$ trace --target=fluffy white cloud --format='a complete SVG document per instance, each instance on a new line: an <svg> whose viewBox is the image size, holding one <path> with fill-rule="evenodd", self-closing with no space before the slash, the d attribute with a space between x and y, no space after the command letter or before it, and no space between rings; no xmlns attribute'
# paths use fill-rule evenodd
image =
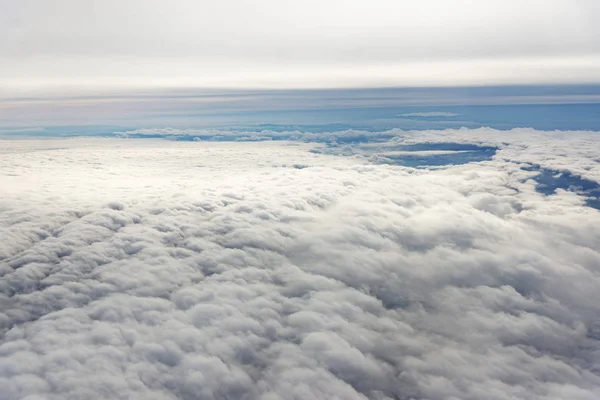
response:
<svg viewBox="0 0 600 400"><path fill-rule="evenodd" d="M503 132L485 129L436 132L388 132L373 134L384 143L329 147L298 142L224 143L112 139L90 140L0 141L0 388L0 399L143 399L450 399L597 399L600 395L600 310L596 297L600 286L600 214L575 193L561 190L549 197L538 193L524 162L598 179L598 148L593 133L518 131ZM473 143L500 147L492 161L424 169L372 163L380 153L422 142ZM330 133L331 138L352 137L357 132Z"/></svg>

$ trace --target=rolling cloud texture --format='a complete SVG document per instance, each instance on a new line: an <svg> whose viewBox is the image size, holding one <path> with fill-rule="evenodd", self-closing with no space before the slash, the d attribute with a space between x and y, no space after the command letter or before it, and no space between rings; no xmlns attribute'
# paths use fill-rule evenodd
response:
<svg viewBox="0 0 600 400"><path fill-rule="evenodd" d="M258 143L119 139L2 140L0 148L0 399L425 399L596 399L600 397L600 215L574 187L547 195L536 190L535 167L572 174L591 181L600 182L600 144L592 132L545 132L523 129L507 131L461 129L449 131L336 132L325 135L328 146L300 132L291 140ZM391 156L419 143L463 143L496 148L489 160L468 164L413 168L390 163ZM360 135L374 139L363 143L345 143L344 138ZM171 130L171 134L197 136L202 133ZM272 139L267 131L259 139Z"/></svg>

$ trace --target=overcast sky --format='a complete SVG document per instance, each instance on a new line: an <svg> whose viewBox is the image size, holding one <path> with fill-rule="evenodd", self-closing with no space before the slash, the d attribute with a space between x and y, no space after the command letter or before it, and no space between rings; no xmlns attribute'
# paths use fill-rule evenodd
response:
<svg viewBox="0 0 600 400"><path fill-rule="evenodd" d="M302 88L335 87L439 86L494 84L579 83L600 82L600 2L596 0L424 0L420 1L390 0L303 0L225 0L221 1L93 0L0 0L0 83L8 96L60 90L92 92L146 88Z"/></svg>

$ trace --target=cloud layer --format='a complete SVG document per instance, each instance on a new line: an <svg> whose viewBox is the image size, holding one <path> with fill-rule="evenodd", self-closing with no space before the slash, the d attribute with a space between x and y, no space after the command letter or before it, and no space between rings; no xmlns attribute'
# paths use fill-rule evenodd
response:
<svg viewBox="0 0 600 400"><path fill-rule="evenodd" d="M0 141L0 385L0 399L407 399L597 399L600 395L600 309L596 298L600 285L600 214L574 192L561 190L549 197L537 192L528 164L565 171L593 180L600 178L598 145L593 133L475 130L412 132L391 131L373 134L381 143L337 145L285 141L254 143L108 139ZM499 147L492 161L425 169L379 164L377 158L399 146L427 142L468 143ZM349 132L330 133L337 139Z"/></svg>
<svg viewBox="0 0 600 400"><path fill-rule="evenodd" d="M399 116L408 117L454 117L460 115L455 113L449 112L414 112L412 113L408 113L402 114Z"/></svg>

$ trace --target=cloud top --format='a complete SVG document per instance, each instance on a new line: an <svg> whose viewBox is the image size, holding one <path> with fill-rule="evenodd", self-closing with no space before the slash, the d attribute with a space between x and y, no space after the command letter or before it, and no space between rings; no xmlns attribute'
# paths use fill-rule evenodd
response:
<svg viewBox="0 0 600 400"><path fill-rule="evenodd" d="M129 399L426 399L594 399L600 397L600 321L598 317L600 214L575 193L564 189L548 196L536 191L532 163L598 180L598 142L593 132L463 130L377 133L377 142L329 145L298 141L238 142L182 142L162 140L82 139L0 141L0 344L0 380L3 399L92 399L102 397ZM495 157L484 162L420 169L378 163L376 157L403 146L436 142L498 147Z"/></svg>

